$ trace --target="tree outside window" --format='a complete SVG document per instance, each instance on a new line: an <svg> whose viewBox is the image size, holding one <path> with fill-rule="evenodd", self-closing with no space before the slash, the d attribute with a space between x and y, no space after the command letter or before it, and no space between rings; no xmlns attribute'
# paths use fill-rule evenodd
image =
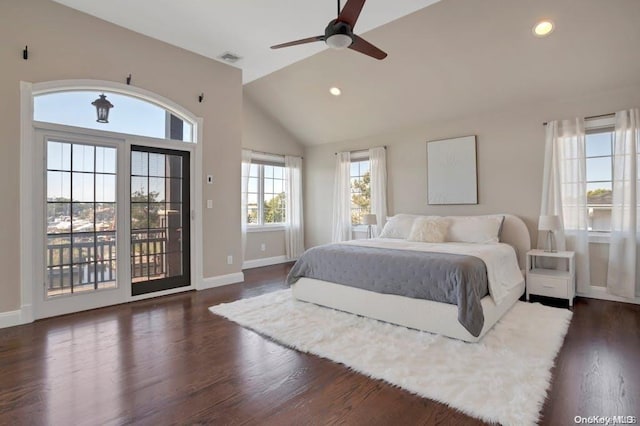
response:
<svg viewBox="0 0 640 426"><path fill-rule="evenodd" d="M361 224L363 215L370 213L370 166L368 158L367 160L356 161L352 161L350 174L351 182L351 221L353 225Z"/></svg>

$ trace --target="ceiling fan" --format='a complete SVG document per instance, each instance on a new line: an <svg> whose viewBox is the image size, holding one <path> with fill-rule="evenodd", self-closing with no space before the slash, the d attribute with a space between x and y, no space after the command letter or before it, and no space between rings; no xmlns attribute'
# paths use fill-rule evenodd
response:
<svg viewBox="0 0 640 426"><path fill-rule="evenodd" d="M348 0L343 9L341 11L340 0L338 0L338 16L328 24L325 30L326 34L271 46L271 49L277 49L297 45L320 41L324 41L329 47L336 49L341 49L348 48L359 52L379 60L384 59L388 54L353 33L353 30L366 0Z"/></svg>

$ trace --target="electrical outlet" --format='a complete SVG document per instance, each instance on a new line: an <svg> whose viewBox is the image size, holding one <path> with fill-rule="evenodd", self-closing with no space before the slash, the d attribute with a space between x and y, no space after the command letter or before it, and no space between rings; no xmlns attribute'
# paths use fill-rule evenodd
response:
<svg viewBox="0 0 640 426"><path fill-rule="evenodd" d="M227 263L228 265L232 265L233 263L233 257L232 255L228 255L227 258Z"/></svg>
<svg viewBox="0 0 640 426"><path fill-rule="evenodd" d="M207 200L207 207L208 209L212 209L213 207L213 200Z"/></svg>
<svg viewBox="0 0 640 426"><path fill-rule="evenodd" d="M264 243L262 243L260 247L260 250L264 252L265 250L266 252L266 244Z"/></svg>

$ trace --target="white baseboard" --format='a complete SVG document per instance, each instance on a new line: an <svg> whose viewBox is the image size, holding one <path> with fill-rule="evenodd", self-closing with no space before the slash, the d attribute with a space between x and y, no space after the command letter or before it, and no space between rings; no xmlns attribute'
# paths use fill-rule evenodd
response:
<svg viewBox="0 0 640 426"><path fill-rule="evenodd" d="M21 314L21 318L22 324L30 323L34 321L33 305L31 304L27 304L29 305L22 305Z"/></svg>
<svg viewBox="0 0 640 426"><path fill-rule="evenodd" d="M244 273L240 272L224 275L205 278L202 280L201 285L198 286L197 290L203 290L217 287L231 284L244 282Z"/></svg>
<svg viewBox="0 0 640 426"><path fill-rule="evenodd" d="M267 258L263 258L250 260L245 260L242 265L242 269L248 269L267 266L284 263L295 260L296 259L290 259L285 255L281 255L279 256L271 257Z"/></svg>
<svg viewBox="0 0 640 426"><path fill-rule="evenodd" d="M636 304L640 304L640 298L638 297L631 299L621 297L611 294L607 292L605 287L590 286L592 287L585 293L579 292L576 293L577 296L596 299L611 301L626 303Z"/></svg>
<svg viewBox="0 0 640 426"><path fill-rule="evenodd" d="M31 305L25 305L19 310L4 312L0 312L0 328L10 327L25 324L33 322L33 318Z"/></svg>

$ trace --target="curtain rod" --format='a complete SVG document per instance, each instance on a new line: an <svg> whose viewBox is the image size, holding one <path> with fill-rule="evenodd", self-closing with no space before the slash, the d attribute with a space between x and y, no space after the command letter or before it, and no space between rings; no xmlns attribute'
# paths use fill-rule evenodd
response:
<svg viewBox="0 0 640 426"><path fill-rule="evenodd" d="M263 154L266 155L283 157L284 158L286 156L296 156L297 158L297 155L282 154L278 154L266 152L265 151L253 150L249 150L253 153ZM302 158L303 159L305 157L300 156L300 158Z"/></svg>
<svg viewBox="0 0 640 426"><path fill-rule="evenodd" d="M348 151L351 153L355 153L367 151L370 149L361 149L363 150ZM383 147L386 151L387 147L386 145L385 145ZM334 155L337 155L338 153L339 152L335 152Z"/></svg>
<svg viewBox="0 0 640 426"><path fill-rule="evenodd" d="M615 113L608 113L606 114L602 114L598 115L590 116L585 117L584 120L588 120L600 118L611 117L615 116ZM545 126L549 123L547 122L543 122L543 126Z"/></svg>

